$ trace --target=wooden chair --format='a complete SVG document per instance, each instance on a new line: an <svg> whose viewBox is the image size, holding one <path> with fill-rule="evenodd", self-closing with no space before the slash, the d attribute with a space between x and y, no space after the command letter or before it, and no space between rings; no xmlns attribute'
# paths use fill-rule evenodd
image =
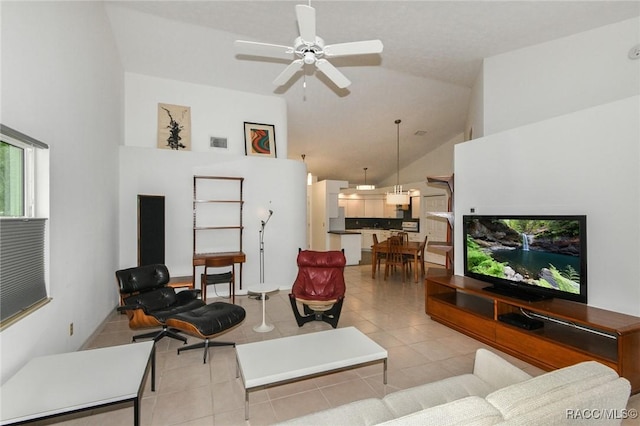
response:
<svg viewBox="0 0 640 426"><path fill-rule="evenodd" d="M419 248L418 255L419 260L421 265L421 272L422 276L425 276L425 249L427 244L428 236L425 236L425 237Z"/></svg>
<svg viewBox="0 0 640 426"><path fill-rule="evenodd" d="M401 244L408 244L409 242L409 237L408 233L403 231L404 232L397 232L396 235L397 236L400 238L401 238Z"/></svg>
<svg viewBox="0 0 640 426"><path fill-rule="evenodd" d="M207 296L207 286L224 283L229 283L229 297L234 305L235 303L235 265L233 257L229 257L209 257L205 259L205 267L204 272L201 276L201 284L202 300L206 302ZM229 270L220 273L218 268L229 268ZM210 267L211 268L219 271L211 274Z"/></svg>
<svg viewBox="0 0 640 426"><path fill-rule="evenodd" d="M390 269L393 268L399 267L401 271L403 283L407 274L407 263L402 253L402 241L401 237L393 236L387 240L388 247L387 251L387 255L385 263L385 270L384 279L386 280L389 274Z"/></svg>
<svg viewBox="0 0 640 426"><path fill-rule="evenodd" d="M380 271L381 261L382 259L386 259L386 253L382 253L378 252L376 258L377 256L377 262L376 260L377 266L378 273ZM374 247L375 246L379 244L379 241L376 234L375 233L372 235Z"/></svg>

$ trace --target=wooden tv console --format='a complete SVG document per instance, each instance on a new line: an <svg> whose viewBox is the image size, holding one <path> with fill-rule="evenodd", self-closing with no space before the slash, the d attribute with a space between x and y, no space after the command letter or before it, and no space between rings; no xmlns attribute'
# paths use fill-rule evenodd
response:
<svg viewBox="0 0 640 426"><path fill-rule="evenodd" d="M425 281L425 312L434 320L547 371L589 360L598 361L612 368L631 382L632 393L640 393L640 318L593 307L584 304L558 299L530 302L490 293L483 289L488 283L462 276L454 275L445 270L429 272ZM543 321L544 326L533 331L510 325L497 319L499 315L512 312L521 314L521 310Z"/></svg>

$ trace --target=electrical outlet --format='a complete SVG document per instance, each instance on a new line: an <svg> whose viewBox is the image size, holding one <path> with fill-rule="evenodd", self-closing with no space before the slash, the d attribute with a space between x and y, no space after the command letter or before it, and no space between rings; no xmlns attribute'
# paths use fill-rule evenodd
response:
<svg viewBox="0 0 640 426"><path fill-rule="evenodd" d="M69 325L69 335L72 336L74 332L74 325L75 324L71 323Z"/></svg>

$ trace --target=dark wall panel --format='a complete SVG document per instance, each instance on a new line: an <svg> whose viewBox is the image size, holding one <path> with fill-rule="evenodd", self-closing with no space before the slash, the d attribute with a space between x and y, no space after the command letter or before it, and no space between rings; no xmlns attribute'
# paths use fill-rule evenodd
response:
<svg viewBox="0 0 640 426"><path fill-rule="evenodd" d="M138 266L158 263L165 264L165 196L138 195Z"/></svg>

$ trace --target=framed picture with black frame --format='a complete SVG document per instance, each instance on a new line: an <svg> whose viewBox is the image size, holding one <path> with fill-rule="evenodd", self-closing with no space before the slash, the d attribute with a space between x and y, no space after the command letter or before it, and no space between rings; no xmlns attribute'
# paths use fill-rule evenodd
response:
<svg viewBox="0 0 640 426"><path fill-rule="evenodd" d="M245 137L245 155L251 155L276 158L276 150L275 125L246 122L244 123Z"/></svg>

